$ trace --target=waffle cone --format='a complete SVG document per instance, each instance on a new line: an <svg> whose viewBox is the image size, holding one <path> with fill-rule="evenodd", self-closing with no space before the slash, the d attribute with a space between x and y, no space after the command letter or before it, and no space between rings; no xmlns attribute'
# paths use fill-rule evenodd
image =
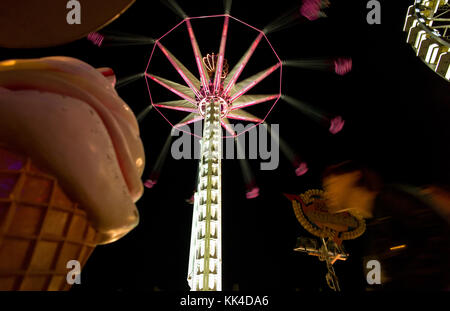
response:
<svg viewBox="0 0 450 311"><path fill-rule="evenodd" d="M96 245L98 234L94 228L90 225L85 212L80 205L69 198L60 186L56 177L52 174L36 165L31 158L21 153L0 145L0 290L37 290L41 291L64 290L69 290L71 286L66 279L68 272L72 269L66 267L69 260L78 260L82 268L85 264Z"/></svg>

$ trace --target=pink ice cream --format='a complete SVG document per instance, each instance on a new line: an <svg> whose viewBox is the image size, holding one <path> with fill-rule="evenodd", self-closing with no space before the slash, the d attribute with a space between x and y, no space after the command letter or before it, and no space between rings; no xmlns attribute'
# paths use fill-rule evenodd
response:
<svg viewBox="0 0 450 311"><path fill-rule="evenodd" d="M115 77L111 69L103 68L97 70L85 63L76 59L65 57L50 57L41 59L23 60L12 60L0 62L0 141L25 152L38 162L52 171L68 194L85 208L92 225L102 236L100 243L107 243L117 240L135 227L139 221L139 215L135 203L143 193L141 178L145 163L145 157L136 119L130 108L118 95L114 88Z"/></svg>

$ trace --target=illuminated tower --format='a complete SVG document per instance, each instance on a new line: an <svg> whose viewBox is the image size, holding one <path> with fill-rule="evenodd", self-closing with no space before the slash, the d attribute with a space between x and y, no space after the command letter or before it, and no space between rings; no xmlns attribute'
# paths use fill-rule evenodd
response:
<svg viewBox="0 0 450 311"><path fill-rule="evenodd" d="M221 266L222 262L221 245L221 157L222 153L221 146L221 141L222 137L220 121L220 102L211 97L210 99L206 98L205 103L205 114L203 132L203 138L201 142L201 157L199 165L199 172L197 190L195 194L194 201L193 215L188 275L188 281L192 290L200 290L204 289L217 290L221 290Z"/></svg>
<svg viewBox="0 0 450 311"><path fill-rule="evenodd" d="M150 92L153 107L161 113L158 108L164 108L182 111L191 113L173 127L185 132L185 126L203 119L203 133L200 145L200 155L197 186L194 201L188 274L188 281L192 291L222 291L221 207L221 178L222 138L238 136L228 119L251 122L257 125L263 122L281 96L281 71L282 63L263 32L227 14L213 16L193 17L187 17L170 31L156 41L145 73L146 81L150 91L149 81L154 81L182 99L178 100L154 103ZM228 64L225 58L225 50L230 18L254 30L258 35L246 52L228 74ZM219 53L203 57L198 44L190 21L199 18L223 18L224 22L220 44ZM182 24L186 24L200 78L198 80L160 41ZM237 83L239 77L263 38L267 41L269 47L273 53L276 64L252 76ZM187 85L185 86L170 80L148 73L151 61L156 47L160 49ZM252 95L247 94L252 88L280 68L280 79L276 94ZM272 101L264 118L257 117L247 112L241 108ZM222 126L229 135L222 135ZM166 120L172 125L169 119L163 115Z"/></svg>

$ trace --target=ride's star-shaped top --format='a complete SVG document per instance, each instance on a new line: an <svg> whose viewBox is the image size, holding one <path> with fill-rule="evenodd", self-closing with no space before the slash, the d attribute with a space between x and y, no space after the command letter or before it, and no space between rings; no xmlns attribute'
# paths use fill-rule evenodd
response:
<svg viewBox="0 0 450 311"><path fill-rule="evenodd" d="M204 118L206 103L213 101L220 103L221 126L231 135L223 137L234 137L238 135L230 125L229 119L244 121L253 123L257 126L263 122L281 96L282 63L263 31L247 24L227 14L210 16L194 17L187 17L177 25L155 42L145 74L147 84L152 104L172 126L179 129L183 126L199 121ZM258 35L249 48L229 73L228 64L225 58L225 50L230 19L233 19L257 31ZM219 53L203 57L198 44L190 21L199 18L216 18L224 16L224 22L220 44ZM186 24L199 75L199 79L193 74L161 43L161 39L184 23ZM239 82L237 81L263 37L267 41L278 61L276 64ZM147 73L156 47L160 49L187 85L182 85L159 76ZM275 94L263 94L251 95L247 93L259 83L280 68L280 91ZM181 99L169 101L154 103L151 94L149 80L157 83L179 97ZM244 110L243 108L269 101L275 101L264 118L260 118ZM170 122L158 108L163 108L183 111L189 113L185 118L175 125Z"/></svg>

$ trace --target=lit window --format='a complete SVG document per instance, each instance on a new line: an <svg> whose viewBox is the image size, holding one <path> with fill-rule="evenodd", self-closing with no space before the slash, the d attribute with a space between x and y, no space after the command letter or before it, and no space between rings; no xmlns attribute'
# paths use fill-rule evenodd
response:
<svg viewBox="0 0 450 311"><path fill-rule="evenodd" d="M435 62L436 60L437 54L439 50L439 45L437 44L431 44L428 49L427 54L425 60L427 63L431 63L431 64Z"/></svg>
<svg viewBox="0 0 450 311"><path fill-rule="evenodd" d="M422 41L426 38L426 33L423 29L422 31L419 31L417 35L416 40L414 47L417 49Z"/></svg>

